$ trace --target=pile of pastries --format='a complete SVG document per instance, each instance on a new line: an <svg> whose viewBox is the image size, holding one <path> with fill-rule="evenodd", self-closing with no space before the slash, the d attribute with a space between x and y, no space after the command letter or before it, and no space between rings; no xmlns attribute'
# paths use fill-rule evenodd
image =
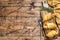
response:
<svg viewBox="0 0 60 40"><path fill-rule="evenodd" d="M57 38L59 34L60 26L60 0L47 0L48 4L54 8L54 12L53 13L49 12L43 13L42 15L43 23L43 27L45 32L45 36L50 39Z"/></svg>
<svg viewBox="0 0 60 40"><path fill-rule="evenodd" d="M57 38L57 37L59 33L59 31L56 23L55 22L55 16L54 18L55 15L49 12L45 12L47 13L42 13L43 25L44 30L45 32L45 36L50 39Z"/></svg>

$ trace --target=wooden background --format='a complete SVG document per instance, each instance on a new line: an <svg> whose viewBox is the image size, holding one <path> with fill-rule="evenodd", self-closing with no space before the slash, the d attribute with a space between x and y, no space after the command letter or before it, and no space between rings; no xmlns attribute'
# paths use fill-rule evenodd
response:
<svg viewBox="0 0 60 40"><path fill-rule="evenodd" d="M43 0L0 0L0 40L43 40L43 37L41 37L41 32L40 27L38 23L38 21L40 17L40 6L42 5L41 2Z"/></svg>

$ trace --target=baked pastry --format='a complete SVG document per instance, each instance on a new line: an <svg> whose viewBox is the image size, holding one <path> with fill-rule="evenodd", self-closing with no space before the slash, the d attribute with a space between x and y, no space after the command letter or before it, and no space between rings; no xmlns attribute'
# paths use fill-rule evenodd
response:
<svg viewBox="0 0 60 40"><path fill-rule="evenodd" d="M55 5L54 9L60 8L60 3L59 3Z"/></svg>
<svg viewBox="0 0 60 40"><path fill-rule="evenodd" d="M58 29L60 30L60 25L58 25Z"/></svg>
<svg viewBox="0 0 60 40"><path fill-rule="evenodd" d="M57 12L56 17L60 18L60 13L58 13Z"/></svg>
<svg viewBox="0 0 60 40"><path fill-rule="evenodd" d="M44 14L42 18L43 18L43 22L48 20L52 18L52 14L50 13L46 13L48 14Z"/></svg>
<svg viewBox="0 0 60 40"><path fill-rule="evenodd" d="M56 18L57 25L58 24L60 24L60 18Z"/></svg>
<svg viewBox="0 0 60 40"><path fill-rule="evenodd" d="M54 38L54 37L58 36L59 33L58 30L51 30L50 32L49 30L47 34L46 32L46 37L50 38Z"/></svg>
<svg viewBox="0 0 60 40"><path fill-rule="evenodd" d="M60 3L60 1L58 0L47 0L47 1L49 5L55 7L53 6L57 4Z"/></svg>
<svg viewBox="0 0 60 40"><path fill-rule="evenodd" d="M55 23L51 22L47 22L43 24L43 28L46 29L56 29L57 27L57 25Z"/></svg>

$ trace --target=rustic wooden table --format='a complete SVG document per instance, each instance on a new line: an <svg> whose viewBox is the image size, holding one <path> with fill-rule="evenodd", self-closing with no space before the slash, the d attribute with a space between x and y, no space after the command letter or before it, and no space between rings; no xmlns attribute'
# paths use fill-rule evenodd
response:
<svg viewBox="0 0 60 40"><path fill-rule="evenodd" d="M43 39L40 34L41 33L40 26L38 23L38 21L40 17L40 12L41 0L0 0L0 40L42 40Z"/></svg>

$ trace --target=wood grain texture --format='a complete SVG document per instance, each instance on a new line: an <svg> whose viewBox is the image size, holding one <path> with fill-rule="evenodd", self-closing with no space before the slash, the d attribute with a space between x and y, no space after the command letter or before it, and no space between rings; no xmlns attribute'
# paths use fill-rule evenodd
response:
<svg viewBox="0 0 60 40"><path fill-rule="evenodd" d="M0 40L40 40L41 37L40 37L40 33L41 31L40 31L40 25L38 25L38 21L40 17L40 6L41 6L41 3L39 2L40 0L33 1L37 3L34 3L34 4L36 7L31 6L31 4L33 2L32 0L0 0ZM37 1L37 2L36 1ZM39 5L38 5L39 4Z"/></svg>

